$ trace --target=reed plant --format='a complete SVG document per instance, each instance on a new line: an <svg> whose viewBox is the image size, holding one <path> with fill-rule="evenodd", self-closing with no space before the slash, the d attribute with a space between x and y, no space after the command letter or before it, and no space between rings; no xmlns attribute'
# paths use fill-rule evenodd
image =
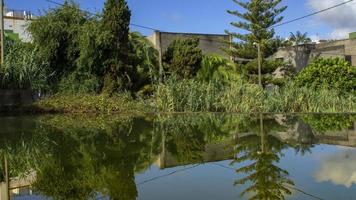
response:
<svg viewBox="0 0 356 200"><path fill-rule="evenodd" d="M158 86L155 94L156 106L159 111L168 112L205 112L209 111L214 112L218 111L225 112L253 113L256 112L276 112L280 113L293 112L333 113L338 112L356 112L356 96L354 92L342 95L337 90L331 90L326 87L317 89L306 87L300 87L291 82L283 87L270 90L262 89L258 85L245 83L244 81L235 82L228 85L222 85L216 82L203 82L192 79L190 80L176 81L168 81L164 84Z"/></svg>

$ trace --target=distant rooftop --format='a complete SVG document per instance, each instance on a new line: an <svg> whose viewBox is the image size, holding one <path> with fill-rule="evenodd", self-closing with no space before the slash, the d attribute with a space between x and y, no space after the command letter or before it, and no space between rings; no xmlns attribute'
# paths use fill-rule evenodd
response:
<svg viewBox="0 0 356 200"><path fill-rule="evenodd" d="M21 18L28 19L32 19L33 17L33 13L32 15L31 11L19 10L13 9L9 9L5 8L5 12L4 12L6 17Z"/></svg>

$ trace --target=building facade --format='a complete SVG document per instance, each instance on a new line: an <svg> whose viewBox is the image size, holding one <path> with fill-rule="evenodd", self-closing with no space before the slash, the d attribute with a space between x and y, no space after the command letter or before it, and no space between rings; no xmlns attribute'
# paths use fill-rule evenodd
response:
<svg viewBox="0 0 356 200"><path fill-rule="evenodd" d="M5 34L10 37L13 38L21 39L23 41L27 42L31 40L30 34L26 30L29 23L33 18L33 16L30 12L19 10L7 10L5 11L4 22L4 26Z"/></svg>
<svg viewBox="0 0 356 200"><path fill-rule="evenodd" d="M161 50L163 54L167 49L170 44L176 39L195 38L199 38L200 42L199 46L204 54L213 55L219 55L226 58L231 58L222 50L225 48L230 48L230 44L232 40L231 35L221 34L206 34L186 33L182 33L164 32L156 31L151 35L146 38L151 41L157 50Z"/></svg>
<svg viewBox="0 0 356 200"><path fill-rule="evenodd" d="M342 58L349 62L354 66L356 66L356 38L350 38L348 39L338 40L332 41L322 42L318 44L315 43L311 44L307 44L297 45L289 47L281 48L271 57L274 59L281 60L287 62L289 62L297 69L295 70L299 71L306 67L309 63L311 61L316 58Z"/></svg>

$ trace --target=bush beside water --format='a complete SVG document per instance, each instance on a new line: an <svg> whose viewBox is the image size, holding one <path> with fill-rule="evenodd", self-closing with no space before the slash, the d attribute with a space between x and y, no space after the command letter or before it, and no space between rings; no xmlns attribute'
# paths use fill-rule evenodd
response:
<svg viewBox="0 0 356 200"><path fill-rule="evenodd" d="M294 84L289 84L282 88L269 91L261 89L258 85L252 84L234 83L228 86L222 87L218 84L213 82L206 83L193 80L188 80L179 82L171 81L164 85L159 86L155 97L156 99L158 110L166 112L182 112L186 111L191 112L206 111L241 112L245 113L258 112L356 112L356 97L352 94L340 96L338 90L331 90L324 88L316 90L305 87L299 87Z"/></svg>

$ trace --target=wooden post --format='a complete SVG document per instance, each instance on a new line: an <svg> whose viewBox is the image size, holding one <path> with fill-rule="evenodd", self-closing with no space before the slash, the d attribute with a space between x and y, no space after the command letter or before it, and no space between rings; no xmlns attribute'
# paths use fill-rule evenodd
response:
<svg viewBox="0 0 356 200"><path fill-rule="evenodd" d="M1 64L5 63L4 62L4 38L5 40L4 31L4 1L2 0L0 0L0 24L1 32L0 36L1 42Z"/></svg>
<svg viewBox="0 0 356 200"><path fill-rule="evenodd" d="M261 69L262 62L261 58L262 60L261 49L260 43L257 43L258 53L258 76L259 86L262 87L262 78Z"/></svg>

